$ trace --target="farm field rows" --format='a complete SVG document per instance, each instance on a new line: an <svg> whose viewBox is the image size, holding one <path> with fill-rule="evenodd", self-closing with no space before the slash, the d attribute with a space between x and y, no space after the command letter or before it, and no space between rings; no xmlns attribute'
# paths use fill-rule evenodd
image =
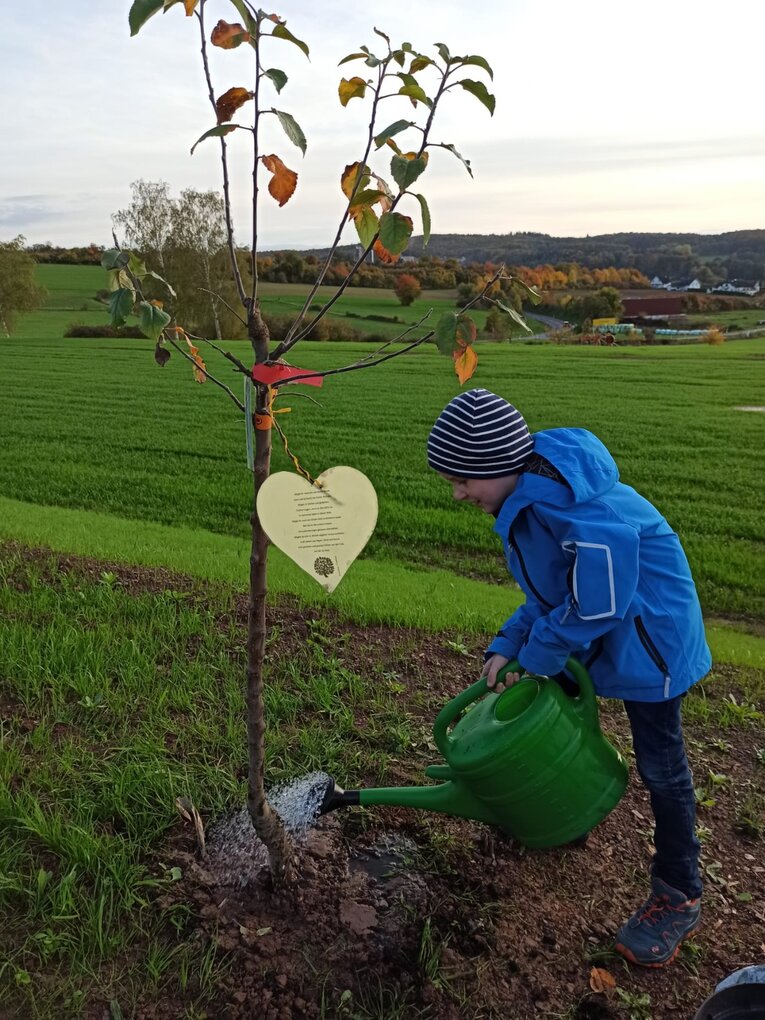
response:
<svg viewBox="0 0 765 1020"><path fill-rule="evenodd" d="M765 521L761 512L765 491L763 415L734 408L761 404L765 340L751 340L712 347L593 349L515 344L479 344L480 363L473 383L498 391L520 406L533 430L566 425L591 428L615 454L624 479L657 504L684 540L708 614L765 617ZM3 445L0 451L0 495L27 502L95 510L115 515L246 536L250 491L242 418L214 385L193 385L188 365L176 355L164 370L154 365L150 344L144 341L59 339L45 318L59 313L41 312L28 316L18 337L1 342ZM321 408L285 388L279 402L293 410L281 417L291 448L313 475L335 464L351 464L370 476L381 500L379 522L366 556L444 568L495 581L505 577L496 537L474 508L453 505L448 487L425 467L424 444L431 422L458 388L449 362L430 346L371 370L328 379L316 393ZM292 360L307 368L336 368L368 354L367 344L302 344ZM283 450L274 450L274 469L290 467ZM230 382L225 365L211 356L207 364ZM247 343L232 344L240 358L248 358Z"/></svg>

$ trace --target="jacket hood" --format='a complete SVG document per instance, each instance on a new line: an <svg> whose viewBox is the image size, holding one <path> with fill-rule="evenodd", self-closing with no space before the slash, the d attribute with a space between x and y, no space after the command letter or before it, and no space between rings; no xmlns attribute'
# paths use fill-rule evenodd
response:
<svg viewBox="0 0 765 1020"><path fill-rule="evenodd" d="M603 495L614 487L619 480L618 468L613 458L603 443L592 432L577 428L560 428L534 433L534 452L551 463L566 480L566 485L540 474L527 471L522 473L515 490L504 503L499 513L495 530L501 533L524 506L537 502L564 507L587 502Z"/></svg>

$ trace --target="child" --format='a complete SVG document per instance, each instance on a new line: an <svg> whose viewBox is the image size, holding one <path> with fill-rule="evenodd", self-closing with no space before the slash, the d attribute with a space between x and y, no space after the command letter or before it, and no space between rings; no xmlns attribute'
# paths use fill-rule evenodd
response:
<svg viewBox="0 0 765 1020"><path fill-rule="evenodd" d="M428 464L452 484L455 499L472 503L496 518L494 529L503 541L508 566L527 600L507 621L489 646L482 675L498 691L519 678L513 673L497 685L497 670L515 658L528 673L554 677L562 672L569 655L578 658L589 672L598 695L623 699L631 728L637 769L650 794L655 823L650 897L617 932L616 949L632 963L658 968L673 961L683 940L699 926L702 885L698 867L699 845L695 831L695 797L682 734L680 704L687 689L707 673L711 665L698 597L679 539L653 505L620 481L616 464L604 445L590 432L576 428L553 429L531 435L522 415L508 402L484 389L473 389L454 398L439 416L428 438Z"/></svg>

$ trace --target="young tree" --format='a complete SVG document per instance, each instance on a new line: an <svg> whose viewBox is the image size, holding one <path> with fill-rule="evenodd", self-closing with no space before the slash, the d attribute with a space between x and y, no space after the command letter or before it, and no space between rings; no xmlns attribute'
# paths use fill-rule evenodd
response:
<svg viewBox="0 0 765 1020"><path fill-rule="evenodd" d="M131 183L132 198L130 205L125 209L119 211L112 217L114 225L122 230L126 243L132 248L136 249L143 257L158 265L161 271L165 273L165 252L172 228L173 203L170 197L168 183L163 181L147 181L140 179Z"/></svg>
<svg viewBox="0 0 765 1020"><path fill-rule="evenodd" d="M232 287L226 294L231 273L228 260L225 211L222 197L214 191L199 192L193 189L182 190L179 200L171 204L170 233L167 245L167 260L166 271L175 282L178 293L177 314L183 317L184 321L196 323L200 332L207 334L204 323L206 317L211 317L213 333L218 341L222 338L221 323L221 299L237 299Z"/></svg>
<svg viewBox="0 0 765 1020"><path fill-rule="evenodd" d="M410 274L402 274L397 276L394 285L394 291L402 306L410 306L420 295L422 289L418 278Z"/></svg>
<svg viewBox="0 0 765 1020"><path fill-rule="evenodd" d="M45 297L45 290L35 280L36 261L25 251L25 238L20 235L7 242L0 242L0 327L7 337L15 325L16 313L37 309Z"/></svg>
<svg viewBox="0 0 765 1020"><path fill-rule="evenodd" d="M277 387L376 366L434 339L441 351L451 357L461 383L470 377L478 360L471 345L477 330L468 315L458 312L445 314L433 329L412 338L421 323L406 329L397 339L404 343L392 348L393 340L359 361L335 370L308 372L287 365L284 358L332 308L372 250L379 261L394 264L408 245L414 223L399 207L419 209L425 244L430 235L430 215L426 198L412 187L426 171L431 154L444 149L460 160L472 176L470 164L452 144L433 140L434 117L451 89L460 88L473 95L493 114L495 101L483 82L464 75L473 68L493 77L489 64L481 56L453 56L444 43L435 44L435 56L422 55L407 42L397 46L379 29L377 53L365 45L339 62L363 61L366 76L342 77L337 93L343 108L356 99L370 103L368 127L360 158L350 160L340 175L340 188L344 199L334 239L297 316L281 337L272 338L260 310L257 259L260 202L263 196L262 172L268 173L267 192L281 207L293 197L299 176L278 154L269 129L280 129L291 144L306 153L306 137L293 115L272 105L268 91L283 92L288 75L271 64L271 54L286 42L309 54L307 43L293 35L282 18L259 9L249 0L228 0L222 5L236 21L219 20L210 33L207 24L207 9L214 0L182 0L185 13L196 20L201 56L208 101L217 122L195 142L218 138L229 256L236 291L254 356L252 367L210 340L192 336L163 309L143 299L141 288L149 274L144 263L126 251L107 251L103 263L112 276L112 323L119 325L138 300L141 326L156 342L156 359L164 365L173 349L192 362L195 379L215 382L242 411L245 407L228 386L209 372L196 344L204 342L254 384L254 499L269 475L272 430L282 431L272 413ZM263 661L266 637L266 556L269 543L253 505L247 652L248 809L256 832L269 851L274 880L289 882L294 868L292 846L286 830L267 800L264 783ZM228 146L232 134L252 145L250 263L248 280L237 261L231 212ZM310 313L347 222L354 223L362 248L348 275L314 315ZM213 84L208 56L210 45L226 50L249 46L254 67L247 86L236 84L221 92ZM181 0L134 0L128 18L134 36L154 14L178 6ZM373 149L393 152L388 166L392 185L369 165ZM406 103L407 113L380 129L379 114L392 103ZM416 140L405 147L397 142L404 133ZM246 124L236 118L239 111L250 116ZM486 290L503 274L500 269Z"/></svg>

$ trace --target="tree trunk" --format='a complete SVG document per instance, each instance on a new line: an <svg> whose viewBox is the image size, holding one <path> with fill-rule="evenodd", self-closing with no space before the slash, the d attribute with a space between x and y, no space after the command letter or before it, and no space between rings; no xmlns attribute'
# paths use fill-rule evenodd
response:
<svg viewBox="0 0 765 1020"><path fill-rule="evenodd" d="M255 459L252 524L252 537L248 618L247 666L248 809L255 831L269 852L272 876L276 885L290 885L295 874L293 845L280 817L271 807L266 797L264 778L265 764L265 721L263 691L263 668L266 638L266 575L268 540L258 518L255 500L260 487L268 477L270 469L271 431L267 429L255 429ZM249 330L258 363L268 356L268 333L257 309L251 317ZM268 414L268 387L257 386L256 415Z"/></svg>

